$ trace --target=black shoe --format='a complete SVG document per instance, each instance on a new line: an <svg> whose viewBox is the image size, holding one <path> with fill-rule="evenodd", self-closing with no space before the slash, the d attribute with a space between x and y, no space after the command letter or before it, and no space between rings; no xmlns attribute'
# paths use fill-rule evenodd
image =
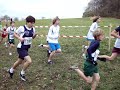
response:
<svg viewBox="0 0 120 90"><path fill-rule="evenodd" d="M106 58L98 58L100 57L96 58L101 61L106 62Z"/></svg>
<svg viewBox="0 0 120 90"><path fill-rule="evenodd" d="M49 50L47 50L47 57L49 57L51 53L50 54Z"/></svg>
<svg viewBox="0 0 120 90"><path fill-rule="evenodd" d="M11 79L12 77L13 79L13 73L10 72L10 70L8 71Z"/></svg>
<svg viewBox="0 0 120 90"><path fill-rule="evenodd" d="M25 74L21 74L20 72L20 77L22 81L26 81Z"/></svg>
<svg viewBox="0 0 120 90"><path fill-rule="evenodd" d="M54 64L54 62L53 61L49 61L48 64Z"/></svg>

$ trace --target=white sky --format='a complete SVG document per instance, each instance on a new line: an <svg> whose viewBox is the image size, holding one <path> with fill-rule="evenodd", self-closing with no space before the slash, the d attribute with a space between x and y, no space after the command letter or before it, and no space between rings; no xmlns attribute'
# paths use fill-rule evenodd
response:
<svg viewBox="0 0 120 90"><path fill-rule="evenodd" d="M0 0L0 16L2 16L6 14L12 17L15 17L24 18L29 15L31 15L35 17L36 18L40 18L44 16L44 17L48 18L52 18L56 16L59 16L61 18L78 18L82 17L82 15L87 5L90 0Z"/></svg>

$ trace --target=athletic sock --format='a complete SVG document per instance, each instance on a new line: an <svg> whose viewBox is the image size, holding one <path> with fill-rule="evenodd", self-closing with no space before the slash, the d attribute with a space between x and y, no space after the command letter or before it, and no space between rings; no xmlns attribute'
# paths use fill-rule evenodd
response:
<svg viewBox="0 0 120 90"><path fill-rule="evenodd" d="M49 50L49 53L51 53L51 50Z"/></svg>
<svg viewBox="0 0 120 90"><path fill-rule="evenodd" d="M10 73L13 73L14 71L14 69L12 67L10 70Z"/></svg>
<svg viewBox="0 0 120 90"><path fill-rule="evenodd" d="M26 73L25 72L23 69L21 72L22 75Z"/></svg>
<svg viewBox="0 0 120 90"><path fill-rule="evenodd" d="M48 60L48 62L51 62L51 60Z"/></svg>

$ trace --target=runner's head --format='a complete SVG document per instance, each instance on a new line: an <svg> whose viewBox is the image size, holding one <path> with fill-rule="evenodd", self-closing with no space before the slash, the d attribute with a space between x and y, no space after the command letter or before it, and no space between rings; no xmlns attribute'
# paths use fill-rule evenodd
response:
<svg viewBox="0 0 120 90"><path fill-rule="evenodd" d="M60 21L60 18L59 20L58 16L54 18L52 22L53 25L59 25Z"/></svg>
<svg viewBox="0 0 120 90"><path fill-rule="evenodd" d="M101 29L97 29L97 30L93 32L93 35L96 41L97 40L102 41L104 39L104 35L102 30Z"/></svg>
<svg viewBox="0 0 120 90"><path fill-rule="evenodd" d="M101 21L101 17L99 16L95 16L90 19L93 20L93 24L95 22L99 23Z"/></svg>
<svg viewBox="0 0 120 90"><path fill-rule="evenodd" d="M26 19L26 25L30 28L32 28L33 27L35 22L35 18L32 16L28 16Z"/></svg>
<svg viewBox="0 0 120 90"><path fill-rule="evenodd" d="M11 19L10 24L10 26L14 27L15 26L15 22Z"/></svg>

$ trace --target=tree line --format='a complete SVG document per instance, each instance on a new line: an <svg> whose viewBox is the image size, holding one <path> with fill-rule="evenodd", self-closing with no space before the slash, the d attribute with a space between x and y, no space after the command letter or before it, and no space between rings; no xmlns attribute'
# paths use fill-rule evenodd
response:
<svg viewBox="0 0 120 90"><path fill-rule="evenodd" d="M98 15L96 16L109 17L120 18L120 0L91 0L88 4L88 5L83 15L85 17L92 16L96 15L94 16Z"/></svg>

